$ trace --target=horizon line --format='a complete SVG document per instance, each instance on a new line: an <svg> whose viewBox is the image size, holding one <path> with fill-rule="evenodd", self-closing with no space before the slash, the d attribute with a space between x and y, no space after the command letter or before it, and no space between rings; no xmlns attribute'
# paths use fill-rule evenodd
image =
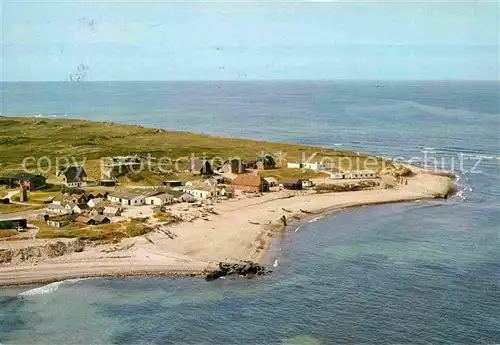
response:
<svg viewBox="0 0 500 345"><path fill-rule="evenodd" d="M308 78L300 79L295 79L176 79L154 80L125 80L92 80L78 81L56 80L0 80L0 83L63 83L74 84L97 83L129 82L208 82L495 82L499 83L500 79L306 79Z"/></svg>

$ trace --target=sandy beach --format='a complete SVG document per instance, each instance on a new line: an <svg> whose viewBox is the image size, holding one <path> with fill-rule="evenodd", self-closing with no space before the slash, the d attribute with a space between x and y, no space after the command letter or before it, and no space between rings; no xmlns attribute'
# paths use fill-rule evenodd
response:
<svg viewBox="0 0 500 345"><path fill-rule="evenodd" d="M313 191L268 193L262 196L227 200L215 204L214 208L217 213L211 216L209 220L198 219L192 222L174 223L167 229L176 235L173 239L162 232L153 232L145 236L124 239L120 244L108 245L86 246L84 251L72 253L32 263L10 264L0 264L0 286L49 282L72 278L103 276L116 276L145 274L152 275L192 276L201 275L214 268L220 261L249 260L261 263L265 261L268 247L276 236L282 223L279 219L285 216L288 224L303 218L358 206L400 202L433 198L437 195L448 194L451 182L449 178L414 168L417 173L408 179L407 184L397 184L394 188L388 189L377 188L369 190L335 193L317 194ZM0 249L11 248L33 245L42 240L27 240L23 241L0 241Z"/></svg>

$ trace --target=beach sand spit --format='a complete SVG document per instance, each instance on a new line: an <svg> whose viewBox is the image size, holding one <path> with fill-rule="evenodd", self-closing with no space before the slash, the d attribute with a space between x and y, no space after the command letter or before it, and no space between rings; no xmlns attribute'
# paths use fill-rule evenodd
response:
<svg viewBox="0 0 500 345"><path fill-rule="evenodd" d="M448 195L452 183L451 178L428 172L414 167L415 175L407 178L407 184L396 184L394 188L335 193L316 194L312 192L284 198L276 193L268 193L261 197L228 200L218 203L214 206L217 212L209 221L198 219L192 222L177 223L169 226L168 230L176 235L173 239L160 231L148 234L147 238L139 237L124 239L118 248L110 249L112 245L102 245L86 248L81 252L74 252L33 263L7 264L0 265L0 286L7 285L40 283L75 278L102 276L149 275L192 276L202 276L211 271L221 262L248 260L260 263L264 262L267 250L274 237L283 229L283 217L289 224L298 219L317 216L317 214L332 212L351 207L427 199ZM0 248L5 248L6 243L0 243Z"/></svg>

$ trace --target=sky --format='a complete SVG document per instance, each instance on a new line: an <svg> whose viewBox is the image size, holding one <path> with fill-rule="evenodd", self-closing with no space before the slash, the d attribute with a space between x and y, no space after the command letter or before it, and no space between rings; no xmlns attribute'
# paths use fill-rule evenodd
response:
<svg viewBox="0 0 500 345"><path fill-rule="evenodd" d="M141 2L109 1L105 2L57 1L16 2L4 0L1 4L1 81L128 80L244 80L293 79L325 80L499 80L499 6L497 1L351 1L345 0L252 2L248 1Z"/></svg>

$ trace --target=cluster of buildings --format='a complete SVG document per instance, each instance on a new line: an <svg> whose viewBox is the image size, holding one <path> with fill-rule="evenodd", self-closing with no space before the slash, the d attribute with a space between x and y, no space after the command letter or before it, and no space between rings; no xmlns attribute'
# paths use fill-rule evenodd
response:
<svg viewBox="0 0 500 345"><path fill-rule="evenodd" d="M306 169L310 170L319 171L327 171L332 169L336 167L334 163L324 162L306 162L302 163L294 162L288 162L287 165L288 168Z"/></svg>
<svg viewBox="0 0 500 345"><path fill-rule="evenodd" d="M265 170L274 169L276 165L274 158L269 155L264 155L256 158L255 160L245 161L235 158L227 160L223 163L221 167L214 167L209 160L194 158L191 159L186 163L184 171L196 175L212 175L215 170L224 173L243 174L249 170Z"/></svg>
<svg viewBox="0 0 500 345"><path fill-rule="evenodd" d="M341 171L338 169L334 169L331 174L330 178L335 179L372 179L376 178L376 172L372 170L357 170L345 171Z"/></svg>

